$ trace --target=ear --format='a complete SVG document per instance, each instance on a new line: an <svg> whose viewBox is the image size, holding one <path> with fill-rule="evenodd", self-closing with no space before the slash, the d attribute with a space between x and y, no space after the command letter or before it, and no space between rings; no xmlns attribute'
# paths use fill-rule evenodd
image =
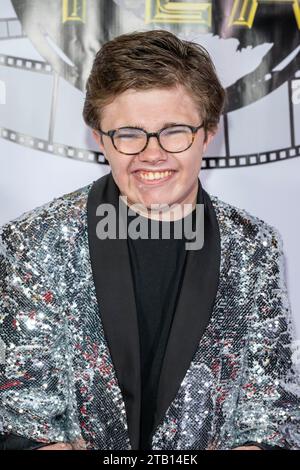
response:
<svg viewBox="0 0 300 470"><path fill-rule="evenodd" d="M96 131L97 130L92 129L92 135L95 141L101 152L105 155L105 151L103 143L103 136Z"/></svg>
<svg viewBox="0 0 300 470"><path fill-rule="evenodd" d="M218 127L216 127L216 128L212 130L207 132L207 139L205 143L204 141L203 148L203 153L205 153L208 146L213 139L218 129Z"/></svg>

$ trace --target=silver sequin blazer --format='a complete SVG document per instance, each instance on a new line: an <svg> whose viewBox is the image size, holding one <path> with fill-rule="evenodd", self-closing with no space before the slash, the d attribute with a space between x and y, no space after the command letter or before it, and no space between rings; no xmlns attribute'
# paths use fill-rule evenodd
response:
<svg viewBox="0 0 300 470"><path fill-rule="evenodd" d="M118 192L110 172L95 182L37 208L4 225L0 232L0 433L12 433L43 442L63 441L76 443L81 438L89 449L137 449L139 438L140 398L139 342L135 302L126 240L100 240L95 238L96 205L117 200ZM230 449L250 441L261 442L289 449L300 449L300 385L295 336L285 281L282 239L276 229L258 218L203 191L208 231L215 223L219 232L219 255L206 249L206 256L190 251L183 284L161 371L151 449ZM207 266L205 275L199 278L196 267L200 261Z"/></svg>

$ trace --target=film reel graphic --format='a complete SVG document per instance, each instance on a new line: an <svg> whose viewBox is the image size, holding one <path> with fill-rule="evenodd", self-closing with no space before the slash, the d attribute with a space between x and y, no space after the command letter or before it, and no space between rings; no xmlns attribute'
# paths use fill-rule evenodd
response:
<svg viewBox="0 0 300 470"><path fill-rule="evenodd" d="M48 127L48 137L43 139L29 134L19 132L7 127L0 127L0 137L14 143L51 154L80 161L102 164L108 164L103 154L94 150L82 147L74 146L54 141L54 132L57 104L58 85L61 78L54 70L51 64L43 60L34 60L30 58L16 56L0 53L0 67L9 68L20 71L33 73L39 76L46 75L52 78L53 82L51 93L51 106ZM228 114L225 112L222 118L223 122L222 136L225 144L225 156L204 156L202 162L202 169L210 169L235 168L251 166L280 161L293 158L300 156L300 145L295 145L295 131L293 93L294 90L300 88L300 77L298 71L287 81L288 91L289 120L290 138L291 146L274 150L254 153L232 155L230 149L230 142L228 128ZM17 17L0 19L0 40L22 39L27 37L23 32L21 23Z"/></svg>

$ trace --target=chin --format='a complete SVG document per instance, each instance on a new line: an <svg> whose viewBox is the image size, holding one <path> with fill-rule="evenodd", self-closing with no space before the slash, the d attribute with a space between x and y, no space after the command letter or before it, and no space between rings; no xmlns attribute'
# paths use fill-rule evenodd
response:
<svg viewBox="0 0 300 470"><path fill-rule="evenodd" d="M143 205L150 209L151 207L151 205L165 205L167 204L169 206L173 203L166 198L166 199L159 197L161 198L154 198L150 200L146 200L143 204L145 204Z"/></svg>

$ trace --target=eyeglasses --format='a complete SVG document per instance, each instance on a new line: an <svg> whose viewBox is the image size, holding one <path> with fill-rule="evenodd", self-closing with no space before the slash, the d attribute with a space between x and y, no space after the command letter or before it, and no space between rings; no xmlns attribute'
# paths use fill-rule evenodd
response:
<svg viewBox="0 0 300 470"><path fill-rule="evenodd" d="M150 137L156 137L161 148L166 151L172 153L179 153L185 151L193 144L195 137L197 131L204 126L204 122L198 126L195 126L176 124L163 128L157 132L146 132L144 129L136 127L123 127L105 132L99 128L99 133L110 137L113 145L118 152L128 155L134 155L140 153L145 150L148 144Z"/></svg>

